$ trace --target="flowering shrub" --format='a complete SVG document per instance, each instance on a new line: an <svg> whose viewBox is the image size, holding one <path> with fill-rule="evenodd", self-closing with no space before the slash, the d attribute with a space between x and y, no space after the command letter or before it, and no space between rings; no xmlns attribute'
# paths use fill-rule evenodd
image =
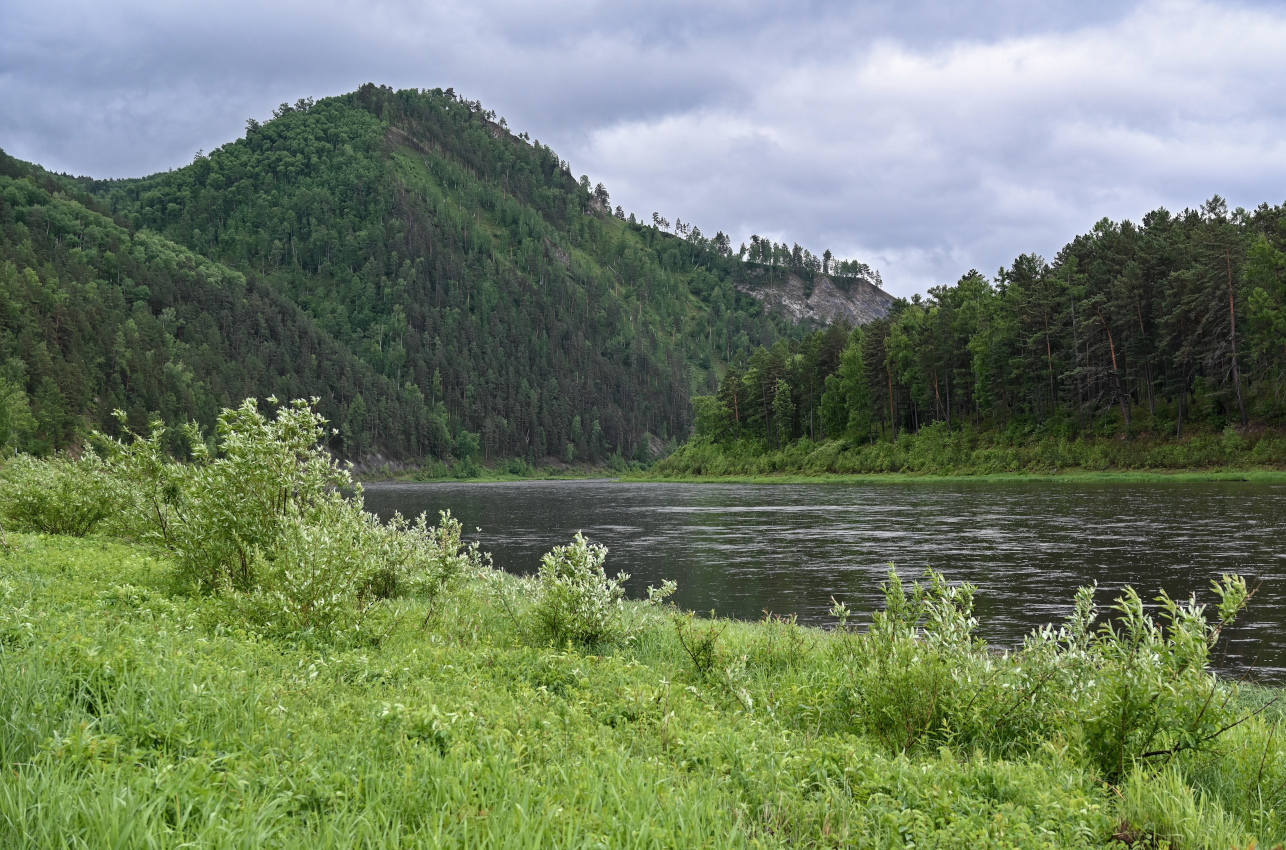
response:
<svg viewBox="0 0 1286 850"><path fill-rule="evenodd" d="M555 643L571 642L586 644L603 642L619 636L621 630L620 617L625 583L629 574L619 573L612 579L607 576L603 567L607 553L606 546L589 543L579 531L569 545L556 547L542 557L537 579L537 593L533 611L538 627L543 634Z"/></svg>
<svg viewBox="0 0 1286 850"><path fill-rule="evenodd" d="M43 460L26 455L18 455L6 462L0 476L0 511L13 530L27 530L53 534L84 536L94 531L116 511L120 498L120 491L96 457L91 455L78 460L58 458Z"/></svg>

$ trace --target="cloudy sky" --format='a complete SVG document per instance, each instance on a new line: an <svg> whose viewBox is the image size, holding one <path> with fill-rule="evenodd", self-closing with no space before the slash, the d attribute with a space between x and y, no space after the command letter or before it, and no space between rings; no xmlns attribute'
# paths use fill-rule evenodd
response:
<svg viewBox="0 0 1286 850"><path fill-rule="evenodd" d="M351 91L366 80L401 87L450 87L507 117L510 127L551 144L576 172L606 184L615 202L649 219L654 210L745 241L751 233L863 260L881 271L888 290L902 296L955 280L972 266L990 274L1022 252L1051 255L1102 217L1135 219L1160 205L1177 211L1221 193L1234 207L1286 202L1286 5L1248 0L1075 0L963 2L916 0L756 2L752 0L575 0L553 3L507 0L310 0L304 2L145 0L5 0L0 8L0 149L53 170L98 176L135 176L172 168L243 134L246 118L268 119L276 103Z"/></svg>

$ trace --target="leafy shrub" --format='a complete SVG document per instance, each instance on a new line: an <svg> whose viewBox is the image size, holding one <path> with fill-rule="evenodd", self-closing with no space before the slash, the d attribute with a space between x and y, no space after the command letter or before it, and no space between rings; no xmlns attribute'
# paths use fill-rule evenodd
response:
<svg viewBox="0 0 1286 850"><path fill-rule="evenodd" d="M128 428L125 412L118 409L115 413L126 439L114 439L96 431L90 438L103 458L106 470L121 488L119 510L111 522L111 531L118 536L170 546L175 525L182 517L181 497L189 467L175 462L169 448L176 443L185 447L188 455L203 441L196 424L190 424L174 432L158 417L151 418L147 437Z"/></svg>
<svg viewBox="0 0 1286 850"><path fill-rule="evenodd" d="M482 552L477 541L466 545L462 541L462 525L448 510L440 511L438 526L429 525L426 514L421 514L413 521L407 521L399 512L380 531L379 538L373 545L371 556L375 566L363 583L363 594L376 598L389 598L411 592L428 599L431 616L433 604L443 591L456 579L469 572L477 573L490 568L490 556Z"/></svg>
<svg viewBox="0 0 1286 850"><path fill-rule="evenodd" d="M1240 613L1249 597L1243 579L1227 575L1214 584L1218 616L1212 621L1193 598L1180 603L1163 594L1157 598L1159 617L1149 614L1137 593L1127 586L1112 605L1112 618L1098 625L1092 585L1077 592L1074 611L1065 626L1038 630L1017 653L995 654L973 636L972 586L950 586L934 571L908 589L894 571L885 585L885 606L863 635L847 627L848 608L837 602L831 613L840 619L835 658L849 673L834 695L836 708L850 723L897 751L939 745L981 747L998 754L1027 753L1056 737L1075 745L1083 761L1114 783L1136 767L1164 763L1179 754L1207 749L1235 724L1233 694L1207 670L1211 651L1224 627Z"/></svg>
<svg viewBox="0 0 1286 850"><path fill-rule="evenodd" d="M14 529L85 537L118 511L122 498L122 491L96 456L89 455L77 460L66 458L39 459L23 454L10 459L0 472L0 512Z"/></svg>
<svg viewBox="0 0 1286 850"><path fill-rule="evenodd" d="M273 417L265 416L251 398L236 409L225 409L218 419L217 446L211 453L193 427L186 428L184 441L194 457L190 464L175 463L167 454L168 431L158 420L147 437L125 430L123 440L95 435L109 470L127 493L119 525L132 536L162 544L174 554L180 579L206 591L232 591L236 608L271 631L325 633L357 627L375 603L412 591L428 599L430 617L435 599L463 571L488 565L476 544L462 545L460 523L445 511L436 527L422 514L411 522L398 515L386 526L363 509L360 489L324 448L325 424L311 402L299 400L278 407Z"/></svg>
<svg viewBox="0 0 1286 850"><path fill-rule="evenodd" d="M1212 586L1218 601L1218 619L1212 624L1194 598L1181 603L1164 594L1159 595L1160 623L1145 611L1142 599L1128 586L1111 606L1115 616L1088 637L1077 626L1070 632L1071 642L1065 661L1078 669L1067 694L1069 710L1084 731L1083 744L1092 763L1111 779L1121 777L1134 764L1208 746L1224 731L1229 720L1229 695L1221 695L1219 683L1208 669L1210 653L1224 627L1235 619L1250 598L1242 578L1226 575ZM1081 603L1078 616L1088 626L1097 612Z"/></svg>
<svg viewBox="0 0 1286 850"><path fill-rule="evenodd" d="M279 407L271 419L260 412L255 399L247 399L238 409L224 409L217 421L217 452L211 456L201 443L196 448L195 463L186 469L182 482L182 520L168 532L169 545L175 553L181 577L203 588L230 587L248 591L261 582L254 567L264 563L260 557L300 523L315 525L325 516L329 521L337 511L332 497L336 490L355 487L350 476L323 447L324 421L309 401L297 400ZM361 513L360 502L353 501L348 509Z"/></svg>
<svg viewBox="0 0 1286 850"><path fill-rule="evenodd" d="M1286 439L1265 435L1259 438L1250 454L1249 461L1258 464L1286 464Z"/></svg>
<svg viewBox="0 0 1286 850"><path fill-rule="evenodd" d="M581 644L599 643L618 637L621 632L621 610L625 584L629 574L619 573L613 578L607 577L603 566L608 552L605 546L589 543L579 531L569 545L555 547L542 557L537 579L537 593L533 611L539 630L554 643L569 641Z"/></svg>
<svg viewBox="0 0 1286 850"><path fill-rule="evenodd" d="M342 495L345 489L356 489L347 470L340 467L322 445L326 430L313 402L298 400L277 407L274 417L262 414L255 399L247 399L239 408L223 410L217 421L216 448L212 453L192 425L185 432L193 460L187 464L174 463L165 450L168 434L164 424L154 421L147 437L124 428L124 439L95 435L108 467L130 495L123 505L121 527L135 536L161 544L174 554L179 579L207 591L234 590L241 610L273 631L329 631L358 623L370 600L361 590L370 584L385 533L375 517L362 511L359 490L353 499Z"/></svg>
<svg viewBox="0 0 1286 850"><path fill-rule="evenodd" d="M359 630L367 614L382 601L412 593L427 601L426 624L435 612L435 603L450 584L469 570L478 572L491 564L476 542L465 546L461 541L461 523L444 510L437 526L430 525L424 513L411 522L398 515L386 526L352 500L336 492L312 507L309 515L292 514L272 548L256 550L252 567L258 584L242 598L247 612L270 631L292 634L306 632L324 635Z"/></svg>
<svg viewBox="0 0 1286 850"><path fill-rule="evenodd" d="M292 634L306 632L325 634L357 627L377 597L360 592L370 583L371 555L383 533L375 516L356 510L338 494L310 507L308 516L293 510L281 524L276 538L268 548L255 548L249 564L257 585L241 597L243 608L270 631Z"/></svg>
<svg viewBox="0 0 1286 850"><path fill-rule="evenodd" d="M456 461L451 467L451 474L454 478L461 479L468 479L481 477L482 472L482 468L473 457L468 457Z"/></svg>
<svg viewBox="0 0 1286 850"><path fill-rule="evenodd" d="M939 572L927 572L927 583L913 582L908 589L892 569L884 586L885 608L874 614L862 652L854 656L853 692L846 697L855 706L861 727L894 749L904 750L921 743L942 742L956 734L964 719L964 707L973 703L967 690L981 676L992 660L972 635L977 622L972 613L974 588L970 585L950 586ZM838 605L841 615L848 613Z"/></svg>
<svg viewBox="0 0 1286 850"><path fill-rule="evenodd" d="M674 616L674 623L677 639L698 675L703 678L710 676L724 659L724 654L717 644L726 626L713 621L704 621L701 626L695 625L695 616L690 612Z"/></svg>
<svg viewBox="0 0 1286 850"><path fill-rule="evenodd" d="M530 477L534 475L535 471L529 462L522 458L515 457L507 460L504 466L504 471L509 474L522 477Z"/></svg>

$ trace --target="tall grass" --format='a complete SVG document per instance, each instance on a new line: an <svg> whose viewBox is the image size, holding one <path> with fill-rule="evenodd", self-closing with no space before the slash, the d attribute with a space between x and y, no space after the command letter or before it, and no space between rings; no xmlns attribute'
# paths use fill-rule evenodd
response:
<svg viewBox="0 0 1286 850"><path fill-rule="evenodd" d="M0 847L797 847L1250 847L1286 839L1286 760L1277 690L1237 687L1208 672L1209 652L1248 599L1245 583L1229 575L1210 589L1208 604L1162 597L1149 605L1130 589L1101 617L1088 587L1070 601L1067 621L1036 632L1017 652L994 653L975 636L974 589L933 573L912 583L890 573L883 606L861 630L842 601L834 602L834 629L806 629L788 618L746 623L699 619L660 604L675 586L652 590L648 603L626 601L604 568L608 553L581 537L549 554L535 578L517 578L493 571L450 516L380 525L331 487L345 476L315 449L319 422L298 404L271 421L246 406L226 420L251 440L180 467L156 453L156 435L108 446L107 460L14 466L5 521L29 530L10 534L0 560ZM21 486L38 486L42 475L90 476L114 493L110 515L62 531L109 533L131 539L59 536L32 519L64 508L54 502L22 515ZM200 519L211 555L203 562L182 525L213 505L226 524ZM233 474L241 450L266 462L255 479Z"/></svg>
<svg viewBox="0 0 1286 850"><path fill-rule="evenodd" d="M587 646L545 643L530 627L531 579L461 580L436 600L440 612L424 627L425 598L392 600L378 643L320 643L228 623L220 597L175 593L167 558L106 540L13 535L0 582L0 844L9 847L595 846L853 846L1044 847L1110 846L1115 834L1185 846L1268 846L1286 836L1285 761L1274 708L1255 715L1263 692L1239 696L1225 705L1229 719L1249 717L1208 746L1158 759L1133 756L1120 776L1093 753L1084 712L972 640L966 607L947 585L908 585L882 631L808 629L778 618L759 623L695 621L655 607L623 606L632 628L618 643ZM694 631L712 635L704 669L683 647ZM496 601L497 585L512 586L513 618Z"/></svg>

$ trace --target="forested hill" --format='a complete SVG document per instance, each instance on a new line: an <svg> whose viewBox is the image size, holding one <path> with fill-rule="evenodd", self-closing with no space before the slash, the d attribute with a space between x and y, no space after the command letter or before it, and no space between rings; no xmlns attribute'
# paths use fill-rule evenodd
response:
<svg viewBox="0 0 1286 850"><path fill-rule="evenodd" d="M389 382L323 332L299 308L260 281L201 256L154 233L127 229L96 208L92 198L68 196L61 181L0 153L0 447L43 452L76 444L90 426L111 427L113 408L129 409L140 426L153 412L172 422L193 418L210 425L222 404L247 396L296 395L305 390L321 396L324 406L337 409L330 383L338 378L391 416L383 431L393 451L409 454L446 441L444 430L424 401Z"/></svg>
<svg viewBox="0 0 1286 850"><path fill-rule="evenodd" d="M179 171L140 180L85 184L119 215L255 277L303 308L319 325L396 386L419 388L429 405L442 405L451 433L476 433L484 456L589 458L636 454L649 433L666 440L687 433L692 389L712 388L722 365L778 338L786 328L733 285L742 267L724 237L678 236L613 215L607 190L576 180L550 148L512 134L479 104L445 92L394 91L369 85L350 95L278 109L277 118ZM338 405L367 413L338 418L350 456L385 449L374 430L382 416L340 385Z"/></svg>
<svg viewBox="0 0 1286 850"><path fill-rule="evenodd" d="M90 427L114 428L109 411L119 406L140 426L151 412L210 425L216 409L248 395L321 396L323 412L342 432L334 448L349 458L559 458L594 461L645 454L647 446L687 434L693 393L713 390L726 366L796 331L744 290L746 280L828 276L843 286L879 282L868 267L757 239L737 254L726 237L653 214L647 223L612 206L607 189L577 179L550 148L507 129L503 119L448 91L399 91L368 85L348 95L281 106L267 123L248 121L246 135L174 171L131 180L70 180L5 157L0 260L8 301L0 354L15 417L9 444L45 450L71 444Z"/></svg>

